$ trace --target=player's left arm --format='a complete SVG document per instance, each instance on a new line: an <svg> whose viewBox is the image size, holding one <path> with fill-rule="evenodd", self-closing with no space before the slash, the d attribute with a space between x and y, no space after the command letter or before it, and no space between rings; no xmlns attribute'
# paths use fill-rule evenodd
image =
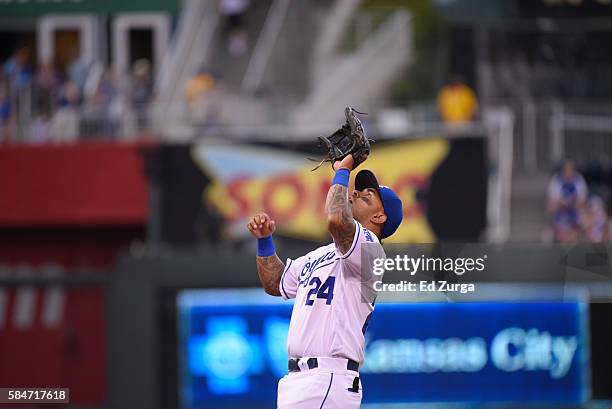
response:
<svg viewBox="0 0 612 409"><path fill-rule="evenodd" d="M356 227L348 197L349 192L348 185L348 174L352 170L354 162L352 155L349 155L341 161L335 162L334 167L336 174L327 195L325 209L328 229L341 253L344 254L350 249L354 238Z"/></svg>

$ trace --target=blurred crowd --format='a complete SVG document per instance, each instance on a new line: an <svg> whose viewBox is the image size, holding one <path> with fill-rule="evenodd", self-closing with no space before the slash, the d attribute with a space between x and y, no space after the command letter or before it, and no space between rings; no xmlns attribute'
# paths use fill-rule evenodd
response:
<svg viewBox="0 0 612 409"><path fill-rule="evenodd" d="M555 241L562 243L588 242L593 243L603 243L612 241L612 220L609 216L611 194L609 181L610 175L599 162L586 165L582 173L577 170L574 162L568 160L562 165L561 169L553 174L548 187L548 210Z"/></svg>
<svg viewBox="0 0 612 409"><path fill-rule="evenodd" d="M71 141L81 137L113 137L146 131L148 124L148 108L153 96L153 76L151 64L146 60L135 60L128 75L119 75L111 69L100 64L86 64L76 51L71 52L69 62L62 64L46 61L34 66L29 48L18 48L7 60L2 62L0 76L0 141L59 142Z"/></svg>

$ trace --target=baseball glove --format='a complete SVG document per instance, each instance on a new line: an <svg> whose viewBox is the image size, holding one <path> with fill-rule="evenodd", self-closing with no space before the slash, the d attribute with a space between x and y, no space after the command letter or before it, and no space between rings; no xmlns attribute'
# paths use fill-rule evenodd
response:
<svg viewBox="0 0 612 409"><path fill-rule="evenodd" d="M356 114L363 114L350 107L346 107L345 111L346 121L344 125L330 136L326 137L319 137L319 145L324 146L327 150L327 158L323 159L312 171L316 170L325 162L329 162L333 165L335 161L339 161L351 153L354 159L354 169L367 158L370 152L370 144L373 140L368 139L360 120Z"/></svg>

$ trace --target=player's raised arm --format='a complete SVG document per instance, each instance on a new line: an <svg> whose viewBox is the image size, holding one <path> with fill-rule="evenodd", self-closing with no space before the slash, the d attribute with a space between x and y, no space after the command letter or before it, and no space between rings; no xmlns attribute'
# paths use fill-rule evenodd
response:
<svg viewBox="0 0 612 409"><path fill-rule="evenodd" d="M336 173L327 195L325 208L327 220L327 226L339 250L344 254L350 249L353 240L356 227L349 201L349 175L354 163L353 157L350 154L341 161L337 161L334 165Z"/></svg>
<svg viewBox="0 0 612 409"><path fill-rule="evenodd" d="M265 213L259 213L249 220L247 227L253 236L257 238L257 255L256 259L258 274L263 287L268 295L280 296L279 286L281 277L285 267L283 263L276 254L273 242L272 235L275 230L275 222Z"/></svg>

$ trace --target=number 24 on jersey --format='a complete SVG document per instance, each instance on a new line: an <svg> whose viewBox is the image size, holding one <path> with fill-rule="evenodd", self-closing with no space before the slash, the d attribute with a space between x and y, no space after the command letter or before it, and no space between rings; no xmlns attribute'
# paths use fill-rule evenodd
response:
<svg viewBox="0 0 612 409"><path fill-rule="evenodd" d="M313 277L310 281L308 285L312 287L308 293L306 299L305 305L310 306L314 304L316 298L326 299L326 305L330 305L333 299L334 286L335 282L335 276L329 276L323 284L318 277Z"/></svg>

